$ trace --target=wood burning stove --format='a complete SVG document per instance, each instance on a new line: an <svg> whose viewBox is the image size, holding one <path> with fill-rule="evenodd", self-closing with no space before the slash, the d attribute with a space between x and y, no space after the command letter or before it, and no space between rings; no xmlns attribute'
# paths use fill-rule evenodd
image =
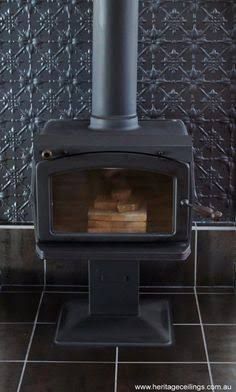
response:
<svg viewBox="0 0 236 392"><path fill-rule="evenodd" d="M137 68L138 0L94 0L93 47L93 90L92 113L90 122L74 120L51 120L34 141L34 163L33 178L35 227L38 255L43 259L78 260L86 258L89 262L90 296L89 303L67 304L60 316L56 337L57 343L72 344L106 344L167 345L171 343L170 311L167 302L138 303L139 261L160 260L186 260L190 253L190 244L194 190L192 151L192 142L183 123L177 120L138 121L136 112ZM214 213L206 208L205 213Z"/></svg>
<svg viewBox="0 0 236 392"><path fill-rule="evenodd" d="M74 121L53 121L48 123L44 133L36 138L35 151L35 186L36 204L35 217L37 237L40 242L53 242L70 241L77 242L90 241L103 242L111 241L128 242L132 241L153 242L189 242L191 227L191 211L182 205L184 199L191 203L193 194L191 173L192 155L191 139L186 133L183 123L179 121L155 121L143 122L137 130L127 131L98 131L88 130L88 124Z"/></svg>

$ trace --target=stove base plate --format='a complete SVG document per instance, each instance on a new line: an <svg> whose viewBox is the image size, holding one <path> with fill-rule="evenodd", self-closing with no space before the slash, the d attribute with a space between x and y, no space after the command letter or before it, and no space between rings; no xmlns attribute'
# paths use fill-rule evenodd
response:
<svg viewBox="0 0 236 392"><path fill-rule="evenodd" d="M65 304L62 309L59 318L55 338L55 343L60 345L81 346L168 346L172 344L173 340L173 332L171 322L171 316L169 302L165 300L152 300L140 299L139 315L118 316L106 315L91 315L88 310L89 308L88 301L84 300L74 301Z"/></svg>

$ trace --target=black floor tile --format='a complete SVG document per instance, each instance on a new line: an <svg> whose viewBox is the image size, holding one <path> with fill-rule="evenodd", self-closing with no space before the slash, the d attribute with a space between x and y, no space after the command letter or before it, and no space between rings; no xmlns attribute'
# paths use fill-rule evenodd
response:
<svg viewBox="0 0 236 392"><path fill-rule="evenodd" d="M0 249L1 261L2 279L2 283L7 285L16 284L29 284L31 285L36 284L43 285L43 277L44 273L43 262L37 258L35 250L35 240L34 231L31 229L25 229L22 228L18 229L1 229L0 234Z"/></svg>
<svg viewBox="0 0 236 392"><path fill-rule="evenodd" d="M3 392L16 392L21 373L23 365L23 363L0 363L0 391Z"/></svg>
<svg viewBox="0 0 236 392"><path fill-rule="evenodd" d="M197 284L201 286L204 285L218 286L222 285L233 286L233 263L235 260L235 254L236 231L220 231L211 230L207 231L198 231L198 257L197 280Z"/></svg>
<svg viewBox="0 0 236 392"><path fill-rule="evenodd" d="M162 299L160 300L166 299L169 301L170 307L172 314L173 319L173 323L199 323L199 319L197 309L195 296L191 294L173 294L169 295L164 293L162 294L153 294L155 295L147 294L141 294L142 301L147 300L147 301L151 299L154 300Z"/></svg>
<svg viewBox="0 0 236 392"><path fill-rule="evenodd" d="M6 324L0 324L0 360L24 360L28 345L32 329L32 325Z"/></svg>
<svg viewBox="0 0 236 392"><path fill-rule="evenodd" d="M40 309L38 320L38 322L57 322L62 305L68 301L69 301L82 298L86 298L87 294L87 293L82 294L74 293L45 293L43 297L43 300Z"/></svg>
<svg viewBox="0 0 236 392"><path fill-rule="evenodd" d="M231 362L236 361L236 326L204 326L206 337L208 349L209 357L210 361L223 362Z"/></svg>
<svg viewBox="0 0 236 392"><path fill-rule="evenodd" d="M200 362L206 360L202 336L201 330L200 326L174 326L174 330L175 340L172 346L168 347L158 348L122 348L122 346L119 350L119 361L136 362L146 362L150 361L161 362L176 362Z"/></svg>
<svg viewBox="0 0 236 392"><path fill-rule="evenodd" d="M191 242L192 252L186 261L181 263L178 261L169 261L171 262L162 261L154 262L156 261L142 262L140 264L140 284L143 286L156 286L154 285L163 286L194 286L194 250L195 236L195 232L193 229L192 234L192 238Z"/></svg>
<svg viewBox="0 0 236 392"><path fill-rule="evenodd" d="M205 295L203 294L198 296L203 323L236 323L236 294L209 294Z"/></svg>
<svg viewBox="0 0 236 392"><path fill-rule="evenodd" d="M0 295L0 322L33 322L35 318L39 302L40 297L40 293L6 293L2 292Z"/></svg>
<svg viewBox="0 0 236 392"><path fill-rule="evenodd" d="M27 364L27 365L21 389L21 392L66 392L64 391L73 392L112 392L114 389L114 365L102 364L59 364L39 363L37 364Z"/></svg>
<svg viewBox="0 0 236 392"><path fill-rule="evenodd" d="M165 298L169 300L173 316L173 323L199 323L199 320L196 305L195 296L191 294L186 294L170 295L162 293L163 294L141 294L142 301L153 299L151 300L165 299ZM59 313L62 306L65 302L76 299L84 299L87 294L67 293L45 293L43 299L42 304L40 310L38 321L41 322L56 322L58 319Z"/></svg>
<svg viewBox="0 0 236 392"><path fill-rule="evenodd" d="M149 385L153 388L149 390L165 390L160 388L160 385L174 385L172 386L193 384L198 385L207 385L210 383L209 378L207 365L201 364L145 364L119 364L118 373L118 392L127 392L136 390L135 386L140 385Z"/></svg>
<svg viewBox="0 0 236 392"><path fill-rule="evenodd" d="M47 284L54 285L88 285L88 264L87 260L71 261L69 259L67 263L60 261L53 261L47 262Z"/></svg>
<svg viewBox="0 0 236 392"><path fill-rule="evenodd" d="M47 360L52 361L108 361L110 362L115 361L115 348L97 348L67 347L55 344L54 340L56 329L56 324L49 325L39 324L36 328L33 341L31 348L29 359L43 361Z"/></svg>
<svg viewBox="0 0 236 392"><path fill-rule="evenodd" d="M214 384L224 386L222 385L226 385L231 386L231 391L236 391L236 364L232 365L228 364L212 364L211 367L214 383Z"/></svg>

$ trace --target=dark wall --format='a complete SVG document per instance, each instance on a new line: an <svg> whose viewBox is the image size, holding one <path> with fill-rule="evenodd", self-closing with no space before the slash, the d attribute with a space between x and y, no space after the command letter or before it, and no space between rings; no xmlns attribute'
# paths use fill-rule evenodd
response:
<svg viewBox="0 0 236 392"><path fill-rule="evenodd" d="M235 54L233 31L234 0L190 0L186 1L170 0L146 0L140 2L139 82L138 87L138 110L140 118L183 118L194 139L197 186L199 198L205 204L214 206L223 211L223 221L234 220L235 214L233 203L235 196L235 173L233 165L235 142L235 77L236 73L233 62ZM31 170L29 157L33 136L49 118L88 118L91 104L91 35L92 1L66 0L20 0L12 1L2 0L0 4L0 202L0 220L7 222L30 222L32 218L30 206L30 178Z"/></svg>

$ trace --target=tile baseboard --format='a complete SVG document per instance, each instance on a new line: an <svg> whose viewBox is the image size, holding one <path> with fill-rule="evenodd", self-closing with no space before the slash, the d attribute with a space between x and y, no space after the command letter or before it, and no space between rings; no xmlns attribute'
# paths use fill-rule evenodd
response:
<svg viewBox="0 0 236 392"><path fill-rule="evenodd" d="M159 287L166 288L211 287L219 287L221 288L234 287L234 266L236 262L236 228L233 221L231 226L202 226L197 223L193 226L192 253L187 263L171 262L168 263L154 262L145 263L141 264L141 277L140 286L154 289ZM1 285L14 287L14 291L17 286L45 286L55 288L64 286L68 287L84 286L88 286L87 266L87 262L73 263L60 263L56 260L45 264L38 260L35 251L35 243L33 225L0 225L0 252L1 256L0 265L0 280Z"/></svg>

